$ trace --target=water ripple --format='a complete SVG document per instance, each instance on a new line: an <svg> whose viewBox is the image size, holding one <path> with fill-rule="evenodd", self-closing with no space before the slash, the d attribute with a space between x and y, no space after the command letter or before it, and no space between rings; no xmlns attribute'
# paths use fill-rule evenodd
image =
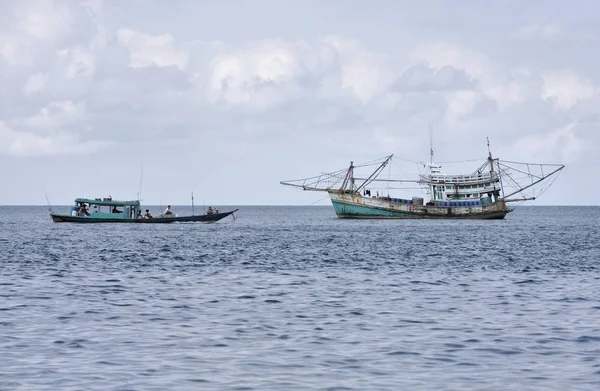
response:
<svg viewBox="0 0 600 391"><path fill-rule="evenodd" d="M83 226L51 223L44 208L0 208L0 349L0 389L173 390L371 390L508 389L531 390L563 389L596 390L600 381L599 260L600 208L521 208L502 221L351 221L335 219L330 207L241 207L237 220L210 224L134 227L125 225Z"/></svg>

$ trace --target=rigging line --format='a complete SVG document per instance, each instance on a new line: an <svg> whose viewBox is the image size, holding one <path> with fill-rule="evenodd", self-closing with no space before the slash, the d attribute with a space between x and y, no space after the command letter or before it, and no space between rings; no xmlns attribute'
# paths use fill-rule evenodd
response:
<svg viewBox="0 0 600 391"><path fill-rule="evenodd" d="M508 173L504 173L506 174L502 176L506 179L505 180L512 182L512 185L514 185L513 189L514 188L519 188L522 186Z"/></svg>
<svg viewBox="0 0 600 391"><path fill-rule="evenodd" d="M474 159L455 161L446 161L436 162L436 164L454 164L461 163L474 162L478 162L484 160L480 158L481 159Z"/></svg>
<svg viewBox="0 0 600 391"><path fill-rule="evenodd" d="M329 197L329 195L328 195L324 197L323 197L320 199L310 204L311 205L313 205L324 200L325 199Z"/></svg>
<svg viewBox="0 0 600 391"><path fill-rule="evenodd" d="M418 164L425 164L423 163L418 161L414 161L409 159L398 157L394 157L395 161L397 158L397 160L401 160L403 161L412 163L420 165Z"/></svg>
<svg viewBox="0 0 600 391"><path fill-rule="evenodd" d="M507 163L525 165L537 165L541 166L564 167L564 165L563 164L551 163L540 163L522 162L518 162L503 160L503 162Z"/></svg>
<svg viewBox="0 0 600 391"><path fill-rule="evenodd" d="M505 197L507 198L524 190L531 187L540 182L562 170L562 169L564 166L555 170L551 173L547 175L543 178L539 179L531 184L520 189L512 193Z"/></svg>
<svg viewBox="0 0 600 391"><path fill-rule="evenodd" d="M48 205L48 209L50 213L53 213L52 207L50 203L49 199L47 195L47 193L45 193L45 197Z"/></svg>
<svg viewBox="0 0 600 391"><path fill-rule="evenodd" d="M539 192L538 198L540 196L550 188L558 178L560 174L560 172L558 175L554 176L547 186L544 188L543 186L540 190L540 194Z"/></svg>
<svg viewBox="0 0 600 391"><path fill-rule="evenodd" d="M414 173L408 174L405 173L403 168L393 160L390 162L392 163L390 166L390 172L392 164L399 174L398 176L400 177L404 176L409 177L413 177L414 175ZM415 163L417 167L417 171L419 169L419 165Z"/></svg>
<svg viewBox="0 0 600 391"><path fill-rule="evenodd" d="M542 176L541 178L539 175L528 173L526 172L511 166L500 163L499 163L504 169L509 170L514 170L512 171L518 172L527 176L528 177L533 177L539 179L544 177ZM529 169L529 164L527 164L527 168Z"/></svg>

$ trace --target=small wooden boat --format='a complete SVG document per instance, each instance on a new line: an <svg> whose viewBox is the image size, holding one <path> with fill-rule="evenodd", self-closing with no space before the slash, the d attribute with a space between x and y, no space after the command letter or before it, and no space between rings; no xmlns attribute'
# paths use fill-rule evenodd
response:
<svg viewBox="0 0 600 391"><path fill-rule="evenodd" d="M225 212L213 211L210 207L207 213L200 215L194 215L181 216L174 214L152 216L146 208L146 213L142 213L142 209L139 201L121 201L110 198L95 199L77 198L75 201L75 206L71 207L70 214L58 214L51 212L50 216L54 222L87 223L131 223L154 224L160 224L180 222L200 222L209 223L218 221L226 217L231 215L235 218L234 214L238 209ZM88 207L93 209L91 212Z"/></svg>

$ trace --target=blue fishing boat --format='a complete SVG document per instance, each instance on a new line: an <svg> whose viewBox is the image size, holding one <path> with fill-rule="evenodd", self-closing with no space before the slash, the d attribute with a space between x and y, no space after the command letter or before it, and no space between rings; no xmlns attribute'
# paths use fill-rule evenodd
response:
<svg viewBox="0 0 600 391"><path fill-rule="evenodd" d="M152 224L160 224L182 222L200 222L209 223L218 221L230 215L235 218L234 214L238 209L226 212L214 211L210 208L204 213L200 215L195 214L182 216L173 213L169 213L153 216L148 209L143 212L139 201L125 201L113 200L111 196L107 198L96 198L92 199L82 198L75 199L74 204L70 209L70 214L59 214L51 212L50 216L54 222L87 223L129 223Z"/></svg>
<svg viewBox="0 0 600 391"><path fill-rule="evenodd" d="M393 154L377 161L355 166L352 161L349 168L309 178L279 182L283 184L309 191L320 191L327 192L338 218L387 219L503 219L512 209L507 205L512 202L517 203L535 199L548 188L553 181L545 181L550 178L556 179L558 173L565 167L561 164L548 164L509 162L492 157L488 142L488 159L475 170L467 174L447 174L442 171L442 165L433 163L433 148L429 164L421 162L412 162L426 171L417 175L415 179L396 177L381 178L384 168L391 166ZM414 191L416 185L425 195L415 196L392 195L394 191L399 192ZM405 162L411 162L406 159L399 159Z"/></svg>

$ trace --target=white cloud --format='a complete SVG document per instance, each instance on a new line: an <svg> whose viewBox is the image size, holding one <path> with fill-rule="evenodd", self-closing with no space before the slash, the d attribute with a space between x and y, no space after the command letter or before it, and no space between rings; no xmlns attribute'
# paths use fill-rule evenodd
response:
<svg viewBox="0 0 600 391"><path fill-rule="evenodd" d="M288 43L281 40L266 40L242 49L228 51L225 49L212 60L209 69L207 96L210 102L224 102L234 104L246 104L253 108L266 109L271 108L280 103L302 95L305 87L301 85L301 79L314 77L321 78L332 65L327 57L322 57L318 50L303 42L295 43Z"/></svg>
<svg viewBox="0 0 600 391"><path fill-rule="evenodd" d="M447 117L450 120L456 120L469 114L478 102L482 100L481 94L471 90L458 90L460 91L449 92L445 94L448 106Z"/></svg>
<svg viewBox="0 0 600 391"><path fill-rule="evenodd" d="M523 135L516 140L513 145L514 153L519 156L524 156L527 160L544 162L549 161L558 161L564 163L570 163L576 160L584 151L594 150L594 146L589 144L583 139L577 137L576 130L578 126L578 122L572 122L564 126L559 127L545 134L529 135Z"/></svg>
<svg viewBox="0 0 600 391"><path fill-rule="evenodd" d="M17 18L17 28L38 39L52 41L62 37L69 31L71 20L71 13L67 5L51 0L31 0L20 2L15 11Z"/></svg>
<svg viewBox="0 0 600 391"><path fill-rule="evenodd" d="M515 32L514 36L515 38L524 40L539 39L550 40L559 38L565 35L564 31L561 25L557 23L551 24L535 24L524 26L520 28Z"/></svg>
<svg viewBox="0 0 600 391"><path fill-rule="evenodd" d="M0 4L0 118L2 122L1 154L25 156L69 154L112 146L105 154L126 160L156 146L169 169L190 150L196 162L207 158L196 153L210 141L206 155L218 160L228 153L243 153L249 171L262 172L266 186L279 180L255 164L260 159L269 168L275 155L303 158L303 164L326 165L331 156L350 158L398 151L409 159L427 157L427 120L433 121L437 140L442 146L435 156L473 156L473 149L489 134L495 146L514 155L581 162L583 149L600 144L594 122L583 126L584 119L597 117L600 60L596 53L598 27L543 14L544 8L515 19L513 9L500 5L492 23L487 7L478 4L460 18L427 10L427 21L443 17L444 23L429 26L413 6L403 6L404 18L413 18L418 27L388 16L396 3L387 0L389 7L374 7L360 16L360 25L317 14L309 3L290 16L264 4L277 4L276 0L258 3L253 18L229 18L230 2L211 2L211 12L202 14L207 4L197 2L164 4L158 0L142 12L131 2L103 2L99 0L17 0ZM214 173L215 188L225 188L223 173ZM515 32L515 23L524 19L526 26ZM251 202L273 202L256 196ZM165 9L178 17L164 18ZM344 5L358 11L355 1ZM99 181L113 180L108 174Z"/></svg>
<svg viewBox="0 0 600 391"><path fill-rule="evenodd" d="M33 56L33 45L28 39L20 34L4 34L0 33L0 58L3 58L6 63L12 66L26 65L32 62Z"/></svg>
<svg viewBox="0 0 600 391"><path fill-rule="evenodd" d="M410 51L409 58L415 61L423 61L431 67L439 69L449 66L465 72L475 83L474 90L479 90L488 98L496 102L500 110L523 102L524 94L521 84L513 80L513 75L500 68L486 56L473 50L466 49L450 43L419 44ZM463 102L459 102L455 105L464 106L465 100L468 95L462 94ZM522 72L516 72L518 76L523 76Z"/></svg>
<svg viewBox="0 0 600 391"><path fill-rule="evenodd" d="M423 61L435 68L440 68L444 66L451 66L459 70L463 70L470 76L475 79L479 79L487 73L493 68L493 64L486 56L471 50L466 49L454 44L448 43L430 43L426 44L420 44L411 49L408 55L411 60L416 61Z"/></svg>
<svg viewBox="0 0 600 391"><path fill-rule="evenodd" d="M188 56L185 52L174 49L174 38L169 34L164 34L157 36L148 35L128 28L122 28L117 33L118 42L129 50L130 58L129 66L133 68L156 67L163 67L174 66L181 70L185 70L188 62Z"/></svg>
<svg viewBox="0 0 600 391"><path fill-rule="evenodd" d="M580 101L594 97L598 92L591 82L582 79L571 70L562 70L545 73L542 77L544 81L543 89L541 95L543 99L554 104L558 109L569 109L575 105Z"/></svg>
<svg viewBox="0 0 600 391"><path fill-rule="evenodd" d="M18 132L9 127L2 121L0 121L0 155L4 155L20 157L28 157L73 154L88 154L99 150L108 147L111 143L94 141L88 141L84 142L80 141L76 135L66 134L58 134L41 136L28 132Z"/></svg>
<svg viewBox="0 0 600 391"><path fill-rule="evenodd" d="M69 101L63 101L53 102L43 108L35 115L25 119L24 123L31 128L41 132L48 133L58 130L64 125L86 119L87 113L83 102L77 103L67 100Z"/></svg>
<svg viewBox="0 0 600 391"><path fill-rule="evenodd" d="M338 37L329 37L315 43L299 42L287 42L280 39L261 41L240 49L235 48L229 49L224 45L220 44L220 51L210 64L207 88L207 96L210 103L223 102L250 107L261 110L272 109L283 103L303 98L328 100L353 98L365 104L388 89L395 76L392 65L388 59L383 55L363 49L356 41Z"/></svg>
<svg viewBox="0 0 600 391"><path fill-rule="evenodd" d="M46 84L47 78L43 73L37 73L30 76L25 84L23 88L23 93L27 96L35 94L42 90L45 84Z"/></svg>
<svg viewBox="0 0 600 391"><path fill-rule="evenodd" d="M73 78L79 76L89 76L93 74L95 69L95 56L92 51L81 46L76 46L71 48L59 50L58 54L68 59L65 71L66 78Z"/></svg>
<svg viewBox="0 0 600 391"><path fill-rule="evenodd" d="M358 41L341 37L329 37L324 41L333 46L337 51L340 58L342 73L342 87L351 90L360 101L366 102L389 87L392 82L398 77L394 70L390 61L385 55L370 51L363 48Z"/></svg>

